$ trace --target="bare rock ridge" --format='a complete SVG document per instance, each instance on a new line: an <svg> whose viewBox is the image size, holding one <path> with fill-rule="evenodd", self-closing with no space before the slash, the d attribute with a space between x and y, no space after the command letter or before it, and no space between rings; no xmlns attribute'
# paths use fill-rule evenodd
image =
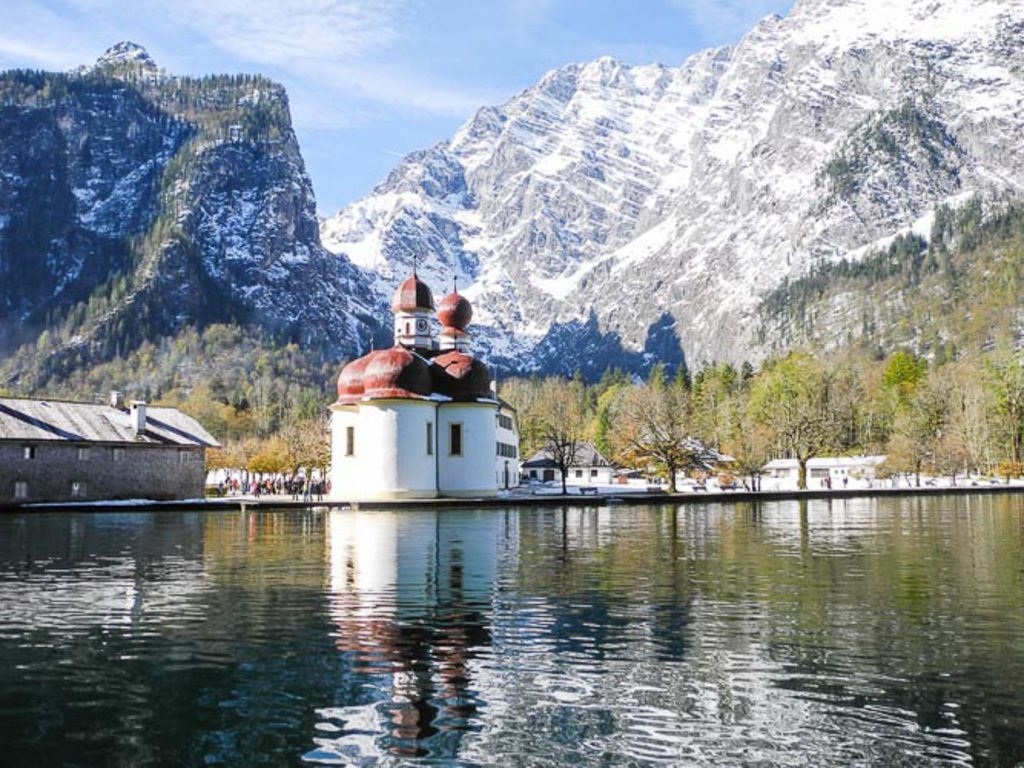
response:
<svg viewBox="0 0 1024 768"><path fill-rule="evenodd" d="M101 55L90 69L94 70L125 65L136 66L151 71L157 71L158 67L147 51L141 46L130 41L122 41L111 47Z"/></svg>
<svg viewBox="0 0 1024 768"><path fill-rule="evenodd" d="M362 268L380 303L417 258L421 275L439 284L456 275L477 309L479 343L492 361L509 369L598 373L609 363L642 370L654 360L757 360L771 347L755 335L758 305L772 290L822 264L884 248L900 233L926 232L938 206L1020 195L1024 180L1024 2L992 0L800 0L787 18L767 17L736 45L698 53L679 66L627 66L607 57L554 70L501 106L482 108L448 140L404 158L377 188L320 225L324 245Z"/></svg>

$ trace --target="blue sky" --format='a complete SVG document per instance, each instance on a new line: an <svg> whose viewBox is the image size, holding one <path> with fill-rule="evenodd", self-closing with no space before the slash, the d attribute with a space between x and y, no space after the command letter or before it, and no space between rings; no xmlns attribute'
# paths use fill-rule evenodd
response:
<svg viewBox="0 0 1024 768"><path fill-rule="evenodd" d="M369 192L402 155L447 137L481 105L500 103L539 79L548 69L609 54L632 65L657 61L674 66L699 49L736 42L756 20L770 13L786 14L794 0L430 0L55 0L4 0L0 7L0 69L15 67L66 69L91 61L116 41L130 40L145 46L160 66L175 74L261 72L285 84L290 94L294 123L323 215Z"/></svg>

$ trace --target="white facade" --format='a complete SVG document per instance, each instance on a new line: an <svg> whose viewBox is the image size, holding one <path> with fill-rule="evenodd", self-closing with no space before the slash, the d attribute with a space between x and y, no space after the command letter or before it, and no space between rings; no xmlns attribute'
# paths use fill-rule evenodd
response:
<svg viewBox="0 0 1024 768"><path fill-rule="evenodd" d="M364 403L332 406L332 438L331 497L338 500L376 500L448 497L493 497L504 484L504 478L496 475L494 458L497 442L496 402L461 403L408 400L372 400ZM517 460L510 473L515 482L519 481ZM518 451L517 438L511 445Z"/></svg>
<svg viewBox="0 0 1024 768"><path fill-rule="evenodd" d="M566 480L566 486L604 486L618 484L615 469L607 467L572 467ZM522 471L522 477L526 479L561 484L561 471L556 467L545 468L530 468Z"/></svg>
<svg viewBox="0 0 1024 768"><path fill-rule="evenodd" d="M495 496L498 488L493 475L493 458L496 441L496 403L487 403L445 403L438 407L439 434L441 438L438 456L439 480L438 490L441 495L459 497ZM459 446L455 445L454 430L459 432Z"/></svg>
<svg viewBox="0 0 1024 768"><path fill-rule="evenodd" d="M612 464L590 442L581 442L576 451L576 459L568 469L567 486L604 486L616 484L617 467ZM532 481L561 483L562 472L554 464L549 453L545 450L540 450L522 465L522 477Z"/></svg>
<svg viewBox="0 0 1024 768"><path fill-rule="evenodd" d="M809 490L870 487L875 482L878 467L885 461L886 456L828 457L815 457L808 460L806 482ZM775 459L762 468L762 490L791 490L798 488L799 476L799 462L795 459Z"/></svg>
<svg viewBox="0 0 1024 768"><path fill-rule="evenodd" d="M495 478L496 486L500 489L508 489L518 486L520 481L520 468L519 441L514 410L504 404L500 404L495 418L496 422L496 445Z"/></svg>
<svg viewBox="0 0 1024 768"><path fill-rule="evenodd" d="M437 423L436 403L412 400L383 400L356 406L334 406L332 418L332 442L331 495L336 498L350 500L429 498L439 495L434 445L427 443L428 435L432 442Z"/></svg>

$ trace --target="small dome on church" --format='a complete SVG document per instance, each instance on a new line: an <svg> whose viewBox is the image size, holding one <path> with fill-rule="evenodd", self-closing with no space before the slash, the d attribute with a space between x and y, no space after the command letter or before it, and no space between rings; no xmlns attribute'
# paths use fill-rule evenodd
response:
<svg viewBox="0 0 1024 768"><path fill-rule="evenodd" d="M434 390L453 399L470 399L491 397L491 377L485 364L469 355L455 350L451 350L433 358L432 374Z"/></svg>
<svg viewBox="0 0 1024 768"><path fill-rule="evenodd" d="M414 273L396 289L392 302L393 311L405 311L410 312L418 310L433 310L435 306L431 289Z"/></svg>
<svg viewBox="0 0 1024 768"><path fill-rule="evenodd" d="M373 399L423 397L429 396L431 392L431 377L429 364L418 355L402 347L395 347L371 353L363 378L364 397Z"/></svg>
<svg viewBox="0 0 1024 768"><path fill-rule="evenodd" d="M338 379L337 385L338 403L349 404L358 401L364 393L364 374L371 357L371 353L348 363L342 370Z"/></svg>
<svg viewBox="0 0 1024 768"><path fill-rule="evenodd" d="M471 322L473 314L472 306L466 298L456 291L444 297L438 308L438 318L443 327L465 331Z"/></svg>

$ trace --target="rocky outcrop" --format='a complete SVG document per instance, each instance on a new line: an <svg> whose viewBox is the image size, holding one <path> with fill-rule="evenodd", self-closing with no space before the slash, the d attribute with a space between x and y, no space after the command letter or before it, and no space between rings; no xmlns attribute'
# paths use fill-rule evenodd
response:
<svg viewBox="0 0 1024 768"><path fill-rule="evenodd" d="M380 319L368 302L364 273L321 247L312 188L292 129L285 89L259 76L177 78L161 72L142 48L125 42L109 50L94 66L71 73L7 72L0 77L0 343L8 356L3 366L4 379L23 388L35 388L66 367L86 365L126 352L142 341L170 335L184 327L229 321L254 326L283 341L298 341L321 355L340 358L366 344Z"/></svg>

